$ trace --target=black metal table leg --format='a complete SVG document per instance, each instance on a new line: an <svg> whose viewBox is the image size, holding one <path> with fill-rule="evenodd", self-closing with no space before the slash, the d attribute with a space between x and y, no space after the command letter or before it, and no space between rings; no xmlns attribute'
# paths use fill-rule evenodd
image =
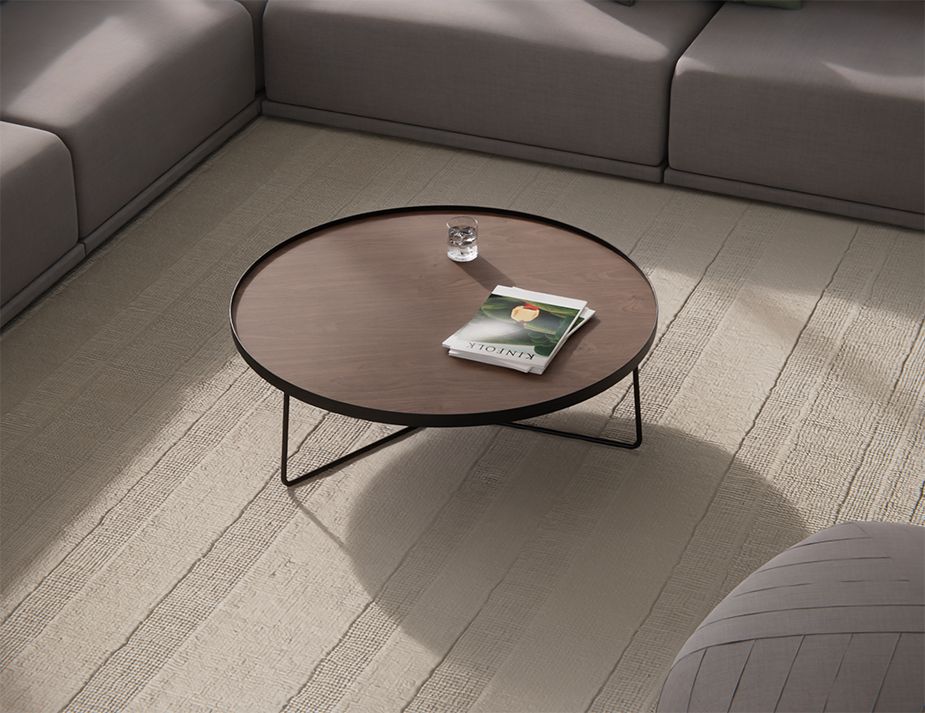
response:
<svg viewBox="0 0 925 713"><path fill-rule="evenodd" d="M287 487L291 487L355 459L390 442L397 440L421 428L420 426L407 426L308 472L291 479L287 478L289 414L289 395L283 392L282 436L280 471L281 482ZM642 442L642 428L638 369L633 369L633 385L635 428L635 440L631 442L620 441L523 423L513 422L498 424L507 427L532 431L594 443L611 447L630 449L638 448Z"/></svg>
<svg viewBox="0 0 925 713"><path fill-rule="evenodd" d="M287 478L287 465L289 413L289 395L284 392L283 397L282 443L280 473L281 482L286 486L290 487L322 474L384 445L389 442L396 440L420 428L416 426L410 426L403 428L308 472L291 479Z"/></svg>
<svg viewBox="0 0 925 713"><path fill-rule="evenodd" d="M633 369L633 379L634 408L635 418L635 440L631 442L626 442L554 429L528 424L512 422L500 424L508 427L539 432L618 448L631 449L638 448L642 442L642 427L640 403L640 396L638 374L638 369Z"/></svg>

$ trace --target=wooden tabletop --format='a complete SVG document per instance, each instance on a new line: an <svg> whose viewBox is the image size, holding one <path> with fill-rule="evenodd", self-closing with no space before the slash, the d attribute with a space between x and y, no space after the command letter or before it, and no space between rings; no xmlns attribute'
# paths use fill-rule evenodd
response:
<svg viewBox="0 0 925 713"><path fill-rule="evenodd" d="M231 299L231 325L237 347L249 364L264 378L293 397L341 414L388 423L429 426L480 425L528 418L583 401L616 383L636 367L651 345L657 322L657 301L648 280L627 257L590 234L547 219L509 211L458 206L387 210L344 219L310 230L279 245L259 259L242 277ZM490 292L498 284L586 300L598 313L570 339L540 376L450 357L440 343L472 317ZM459 214L474 215L479 221L479 257L470 263L455 263L446 257L446 220Z"/></svg>

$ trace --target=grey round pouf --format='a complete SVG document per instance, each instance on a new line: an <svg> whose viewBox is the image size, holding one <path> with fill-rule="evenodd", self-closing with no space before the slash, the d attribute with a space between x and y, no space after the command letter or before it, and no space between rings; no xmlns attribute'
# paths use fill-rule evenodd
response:
<svg viewBox="0 0 925 713"><path fill-rule="evenodd" d="M823 530L781 553L752 574L720 602L687 641L676 658L662 690L657 710L662 713L677 711L829 711L921 712L925 707L925 528L894 523L865 522L842 524Z"/></svg>

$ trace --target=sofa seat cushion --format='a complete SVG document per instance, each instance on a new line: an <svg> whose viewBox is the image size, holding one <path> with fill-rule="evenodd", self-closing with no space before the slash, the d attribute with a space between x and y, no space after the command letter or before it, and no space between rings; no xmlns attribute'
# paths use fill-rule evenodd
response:
<svg viewBox="0 0 925 713"><path fill-rule="evenodd" d="M716 2L641 2L629 7L606 0L467 0L463 2L435 2L431 0L295 0L269 0L264 15L266 91L270 101L653 166L664 163L669 86L675 61L716 10Z"/></svg>
<svg viewBox="0 0 925 713"><path fill-rule="evenodd" d="M0 303L5 303L75 246L78 240L76 204L71 156L62 141L55 135L38 129L2 122L0 126L0 252Z"/></svg>
<svg viewBox="0 0 925 713"><path fill-rule="evenodd" d="M0 8L0 51L2 55L0 110L3 119L57 133L69 149L74 162L80 234L83 238L254 99L254 63L251 16L242 5L232 0L211 3L204 0L125 2L121 0L44 0L40 2L4 2Z"/></svg>
<svg viewBox="0 0 925 713"><path fill-rule="evenodd" d="M923 213L925 165L925 48L923 44L923 4L919 2L806 2L800 10L791 12L727 2L679 60L672 87L668 161L671 169L917 213Z"/></svg>
<svg viewBox="0 0 925 713"><path fill-rule="evenodd" d="M866 522L837 525L817 533L776 556L744 580L718 604L682 647L665 682L657 709L663 713L671 711L921 711L925 700L925 528L907 524Z"/></svg>

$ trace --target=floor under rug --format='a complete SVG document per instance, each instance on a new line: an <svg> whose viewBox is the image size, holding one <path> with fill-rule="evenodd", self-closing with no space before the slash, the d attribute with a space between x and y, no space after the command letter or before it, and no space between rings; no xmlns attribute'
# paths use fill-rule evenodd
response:
<svg viewBox="0 0 925 713"><path fill-rule="evenodd" d="M641 711L653 709L663 677L687 636L725 593L771 556L811 533L842 520L868 519L924 523L925 359L922 233L774 206L410 142L261 118L221 149L11 325L2 336L2 623L0 627L0 708L11 711ZM238 277L265 250L298 231L339 216L392 206L439 203L482 204L544 214L591 231L630 254L652 280L661 307L657 339L640 372L645 444L631 453L495 427L422 431L328 477L288 491L277 482L281 397L237 357L227 326L227 300ZM294 469L320 463L389 429L296 405L289 437ZM543 420L555 427L619 437L630 427L632 403L625 382L584 404Z"/></svg>

